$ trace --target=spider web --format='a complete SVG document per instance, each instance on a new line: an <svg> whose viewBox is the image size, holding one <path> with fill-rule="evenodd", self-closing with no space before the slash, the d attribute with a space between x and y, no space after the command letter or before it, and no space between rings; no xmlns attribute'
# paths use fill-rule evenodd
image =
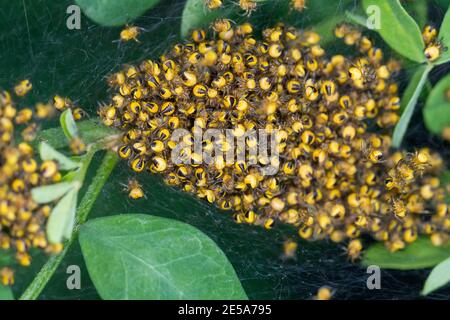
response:
<svg viewBox="0 0 450 320"><path fill-rule="evenodd" d="M121 163L115 170L102 192L91 213L91 218L122 213L146 213L176 219L190 224L200 229L215 241L231 261L250 299L310 299L320 286L326 285L333 288L337 299L416 299L429 272L425 270L403 272L382 270L381 290L368 290L366 284L367 276L366 269L348 262L341 247L326 241L318 242L299 241L299 251L295 260L282 259L282 245L287 238L298 239L295 230L287 226L279 226L269 232L256 227L234 224L229 213L225 213L208 204L178 190L164 185L160 177L147 174L137 177L145 185L147 201L130 202L122 190L122 186L132 174L125 164ZM91 117L95 117L99 101L106 101L109 95L105 79L108 74L117 70L124 64L132 64L148 58L156 58L178 41L184 1L178 0L165 0L132 23L145 29L139 39L141 43L129 42L121 45L117 41L121 28L104 28L96 25L83 16L81 30L68 30L66 26L66 8L71 5L71 1L28 0L18 1L0 0L0 87L9 88L21 79L28 78L33 82L33 94L23 100L21 105L27 105L39 101L46 101L56 94L70 97L86 110ZM87 299L98 298L85 267L79 246L75 243L43 293L41 299ZM301 28L307 28L320 22L325 15L336 15L359 5L355 1L330 1L321 11L311 15L307 11L301 15L289 14L286 22ZM420 114L416 113L412 123L413 133L406 138L410 146L428 145L436 149L449 150L442 143L426 134ZM250 17L238 16L237 20L251 20L260 28L273 24L280 19L277 14L281 1L272 1L266 8L252 13ZM45 255L37 255L31 268L17 270L17 283L13 289L16 295L20 294L46 259ZM66 267L73 264L80 265L82 272L82 290L69 291L66 286ZM344 53L348 49L337 43L327 45L327 51ZM450 295L450 290L442 290L429 297L445 300ZM441 20L442 10L435 6L432 19ZM397 79L403 89L407 77L406 72ZM433 82L448 69L432 75ZM371 34L382 47L382 42L375 34ZM92 166L89 177L95 173L96 167ZM406 66L406 71L411 71L412 67ZM56 121L44 126L54 126Z"/></svg>

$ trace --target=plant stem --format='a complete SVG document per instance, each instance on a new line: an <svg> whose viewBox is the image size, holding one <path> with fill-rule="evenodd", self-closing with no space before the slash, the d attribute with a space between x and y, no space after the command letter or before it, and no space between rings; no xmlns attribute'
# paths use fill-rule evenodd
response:
<svg viewBox="0 0 450 320"><path fill-rule="evenodd" d="M75 180L80 183L79 184L79 189L82 186L84 181L91 162L93 157L98 150L96 146L92 146L83 157L79 168L76 172L76 176Z"/></svg>
<svg viewBox="0 0 450 320"><path fill-rule="evenodd" d="M82 138L83 142L87 144L96 143L100 140L107 139L116 135L120 133L116 129L102 125L99 118L93 118L88 120L84 120L77 123L78 128ZM68 146L68 140L65 136L62 127L55 127L44 130L38 133L38 136L36 140L36 144L41 141L45 141L53 147L53 148L58 149L63 148Z"/></svg>
<svg viewBox="0 0 450 320"><path fill-rule="evenodd" d="M429 63L423 70L423 72L407 104L394 130L392 138L392 146L395 148L399 148L402 142L415 108L419 97L425 84L429 74L435 65Z"/></svg>
<svg viewBox="0 0 450 320"><path fill-rule="evenodd" d="M86 221L87 217L103 187L117 163L118 159L116 153L112 151L107 151L97 172L80 203L77 210L76 219L76 224L70 238L65 242L63 250L59 253L50 257L24 292L19 299L22 300L36 300L56 270L66 254L70 246L77 238L80 226ZM88 167L95 150L94 150L86 155L86 159L81 170L84 170L83 175L88 169L83 167Z"/></svg>
<svg viewBox="0 0 450 320"><path fill-rule="evenodd" d="M102 189L116 165L118 161L117 154L113 151L107 151L94 178L80 204L78 208L76 219L76 225L75 229L78 230L81 225L87 221L87 217Z"/></svg>

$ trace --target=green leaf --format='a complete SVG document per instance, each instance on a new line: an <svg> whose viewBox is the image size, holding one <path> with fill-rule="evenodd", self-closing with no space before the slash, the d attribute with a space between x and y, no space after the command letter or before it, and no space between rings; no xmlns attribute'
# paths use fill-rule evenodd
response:
<svg viewBox="0 0 450 320"><path fill-rule="evenodd" d="M39 149L41 159L45 161L48 160L53 160L57 161L61 170L71 170L75 169L79 167L79 163L75 162L64 155L45 142L41 142Z"/></svg>
<svg viewBox="0 0 450 320"><path fill-rule="evenodd" d="M7 266L11 266L15 261L13 253L10 251L6 251L2 250L1 252L0 250L0 269L3 267ZM14 300L14 297L10 287L9 286L5 286L0 283L0 301L3 300Z"/></svg>
<svg viewBox="0 0 450 320"><path fill-rule="evenodd" d="M11 265L15 261L13 257L13 254L9 251L2 250L1 252L0 250L0 268L6 266Z"/></svg>
<svg viewBox="0 0 450 320"><path fill-rule="evenodd" d="M182 37L187 37L190 31L196 28L206 27L210 23L215 20L219 18L225 17L229 17L233 11L238 9L228 6L214 10L209 10L205 5L205 0L187 0L182 15L181 29L181 33Z"/></svg>
<svg viewBox="0 0 450 320"><path fill-rule="evenodd" d="M426 68L426 65L419 65L413 74L406 88L405 89L401 100L400 113L403 113L414 94L421 80Z"/></svg>
<svg viewBox="0 0 450 320"><path fill-rule="evenodd" d="M440 180L442 180L440 181L446 185L450 184L450 170L447 170L447 171L443 173Z"/></svg>
<svg viewBox="0 0 450 320"><path fill-rule="evenodd" d="M382 243L377 243L368 248L365 252L362 263L364 266L377 265L382 268L402 270L409 270L433 267L447 258L450 254L450 245L438 247L432 245L431 241L427 238L419 238L413 243L407 246L404 250L396 252L389 252Z"/></svg>
<svg viewBox="0 0 450 320"><path fill-rule="evenodd" d="M418 24L421 29L426 25L428 18L428 5L427 1L405 1L407 2L403 2L405 9L409 12L412 17L414 17Z"/></svg>
<svg viewBox="0 0 450 320"><path fill-rule="evenodd" d="M450 61L450 5L447 10L444 18L441 25L439 35L438 34L438 39L442 39L443 45L447 49L442 53L440 58L434 63L438 65L445 63L449 61Z"/></svg>
<svg viewBox="0 0 450 320"><path fill-rule="evenodd" d="M3 300L14 300L14 297L10 286L5 286L1 284L0 285L0 301Z"/></svg>
<svg viewBox="0 0 450 320"><path fill-rule="evenodd" d="M414 111L416 105L423 88L427 80L428 75L432 68L432 65L425 65L419 67L417 71L412 78L402 98L402 106L403 112L394 130L393 137L392 145L397 148L401 145L403 138L405 134Z"/></svg>
<svg viewBox="0 0 450 320"><path fill-rule="evenodd" d="M118 26L127 24L132 20L140 16L159 2L159 0L113 0L115 1L107 0L74 0L81 8L86 16L87 16L96 23L103 26Z"/></svg>
<svg viewBox="0 0 450 320"><path fill-rule="evenodd" d="M74 138L79 136L77 124L75 122L71 109L67 109L61 114L60 119L61 128L62 128L64 133L68 140L70 140Z"/></svg>
<svg viewBox="0 0 450 320"><path fill-rule="evenodd" d="M52 285L46 285L51 278L56 280L57 276L55 272L58 268L68 252L78 252L78 260L81 265L82 258L78 248L74 250L72 243L77 239L79 226L85 222L94 204L119 160L115 151L108 150L105 155L81 200L76 212L76 221L77 225L74 229L70 238L64 244L63 250L59 253L46 258L46 262L37 274L30 272L35 275L30 284L26 279L27 286L25 290L21 290L15 287L16 291L21 293L18 300L36 300L39 296L43 297L45 294L41 296L42 291L46 288L53 287ZM86 286L93 288L89 281ZM63 290L67 291L67 287L63 286ZM68 296L63 294L64 298ZM83 295L83 298L87 297Z"/></svg>
<svg viewBox="0 0 450 320"><path fill-rule="evenodd" d="M450 257L440 263L432 270L425 283L422 293L423 295L427 295L432 292L442 287L447 284L450 280Z"/></svg>
<svg viewBox="0 0 450 320"><path fill-rule="evenodd" d="M246 295L232 266L224 254L211 239L194 227L178 221L165 218L139 214L129 214L96 219L87 222L80 230L80 242L84 258L91 278L102 299L247 299Z"/></svg>
<svg viewBox="0 0 450 320"><path fill-rule="evenodd" d="M366 17L354 12L350 11L347 11L345 12L346 20L350 22L361 26L365 28L367 27L367 19Z"/></svg>
<svg viewBox="0 0 450 320"><path fill-rule="evenodd" d="M437 83L431 92L427 100L424 108L423 113L425 124L430 131L435 134L440 135L445 127L450 126L450 101L446 99L445 94L446 90L450 89L450 73Z"/></svg>
<svg viewBox="0 0 450 320"><path fill-rule="evenodd" d="M442 185L446 186L450 184L450 170L447 170L441 175L440 180ZM447 192L446 193L446 199L447 203L450 203L450 191L449 193L448 188L446 188Z"/></svg>
<svg viewBox="0 0 450 320"><path fill-rule="evenodd" d="M78 171L70 171L66 173L61 179L62 182L71 182L75 180L78 177L79 173Z"/></svg>
<svg viewBox="0 0 450 320"><path fill-rule="evenodd" d="M86 144L94 143L106 138L120 133L119 131L110 127L105 126L101 124L98 118L77 122L77 124L81 138ZM68 142L63 131L61 127L57 127L44 130L38 133L37 139L34 141L45 141L57 149L63 148L68 146Z"/></svg>
<svg viewBox="0 0 450 320"><path fill-rule="evenodd" d="M376 30L392 49L405 57L417 62L425 62L426 60L424 53L425 46L422 37L420 28L414 20L401 5L399 0L363 0L363 4L364 10L371 6L378 7L380 10L380 29Z"/></svg>
<svg viewBox="0 0 450 320"><path fill-rule="evenodd" d="M71 234L74 224L78 190L76 189L72 189L59 201L53 209L48 220L46 229L48 238L51 243L61 243L64 238L69 238Z"/></svg>
<svg viewBox="0 0 450 320"><path fill-rule="evenodd" d="M60 198L70 190L76 187L76 183L62 182L60 183L34 188L31 190L33 200L37 203L40 204L48 203Z"/></svg>

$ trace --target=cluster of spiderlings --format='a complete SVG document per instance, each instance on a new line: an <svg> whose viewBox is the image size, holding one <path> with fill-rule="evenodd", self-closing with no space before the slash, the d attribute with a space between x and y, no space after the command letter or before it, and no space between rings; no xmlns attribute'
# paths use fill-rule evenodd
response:
<svg viewBox="0 0 450 320"><path fill-rule="evenodd" d="M34 121L46 118L52 115L54 110L52 104L37 104L34 110L27 108L17 109L15 104L9 92L3 90L0 94L0 248L6 250L11 249L15 250L17 262L25 267L31 263L30 248L39 248L49 252L54 252L60 250L60 245L51 245L47 240L45 232L45 222L52 208L47 205L40 205L33 201L31 194L32 188L52 183L59 180L61 176L56 163L52 161L44 161L40 163L35 159L34 151L29 142L35 136L29 133L35 130L37 125ZM13 281L11 270L7 268L0 271L1 280L3 284L9 284ZM18 96L26 95L27 88L31 88L31 84L26 80L14 88ZM22 138L17 134L20 129ZM22 142L16 142L17 138Z"/></svg>
<svg viewBox="0 0 450 320"><path fill-rule="evenodd" d="M358 48L356 56L335 55L329 58L319 44L320 36L312 31L299 31L280 24L264 31L262 41L252 36L252 25L244 24L233 28L229 20L218 20L212 26L217 39L208 40L204 30L194 30L191 43L178 44L158 61L147 60L136 66L129 66L110 77L110 84L115 92L110 103L102 107L99 112L104 124L122 129L125 133L118 154L137 172L148 171L164 174L166 183L177 186L227 210L233 210L236 222L261 225L269 229L278 221L296 226L302 238L314 240L328 238L337 243L349 239L348 254L355 260L363 248L360 235L368 234L385 243L392 250L396 250L415 240L419 232L430 234L437 245L446 242L450 223L439 180L430 175L442 166L441 158L425 149L412 153L389 153L391 131L399 118L397 113L400 103L396 84L391 77L400 67L394 60L383 64L383 53L357 31L345 25L338 26L336 34ZM191 131L181 140L191 146L196 131L209 128L232 129L237 138L250 129L261 128L277 134L280 172L272 176L261 175L261 167L272 161L262 156L253 165L242 162L227 164L219 154L211 164L198 164L203 156L193 151L185 154L192 164L176 164L170 159L171 151L177 145L171 134L179 127ZM212 146L227 150L227 142L222 138L202 141L205 150ZM368 126L378 127L375 133L369 131ZM247 146L255 144L255 140L247 139Z"/></svg>

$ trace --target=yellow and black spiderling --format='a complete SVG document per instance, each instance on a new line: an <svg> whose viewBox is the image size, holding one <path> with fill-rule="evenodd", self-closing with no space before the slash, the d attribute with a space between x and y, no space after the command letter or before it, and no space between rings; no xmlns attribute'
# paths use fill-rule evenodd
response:
<svg viewBox="0 0 450 320"><path fill-rule="evenodd" d="M297 242L294 241L289 239L290 240L286 240L283 244L283 258L286 259L295 259L297 251L298 246Z"/></svg>
<svg viewBox="0 0 450 320"><path fill-rule="evenodd" d="M32 84L28 79L24 79L26 80L23 80L18 84L14 87L14 91L17 96L21 97L25 96L28 92L32 90Z"/></svg>
<svg viewBox="0 0 450 320"><path fill-rule="evenodd" d="M290 3L291 10L292 9L301 12L307 8L306 3L308 1L304 0L291 0Z"/></svg>
<svg viewBox="0 0 450 320"><path fill-rule="evenodd" d="M15 253L17 262L21 265L28 266L31 262L30 248L35 248L50 252L58 252L62 246L50 244L47 239L45 231L45 224L51 210L51 206L38 204L32 199L31 189L40 186L54 183L60 180L61 176L59 172L57 163L49 160L42 162L36 159L34 149L29 143L34 137L37 124L31 121L45 119L54 114L54 107L50 104L37 103L35 110L27 107L19 110L8 91L1 91L0 96L0 239L0 248L6 250L12 249ZM14 272L8 268L3 268L0 272L0 276L3 284L10 285L14 282ZM27 80L20 84L21 89L15 88L16 95L22 96L25 90L31 89L31 83ZM21 135L22 141L15 141ZM18 136L16 132L22 132Z"/></svg>
<svg viewBox="0 0 450 320"><path fill-rule="evenodd" d="M15 281L14 276L14 270L8 267L4 267L0 269L0 280L2 285L7 286L11 286L13 285Z"/></svg>
<svg viewBox="0 0 450 320"><path fill-rule="evenodd" d="M241 9L246 13L244 14L249 16L252 12L256 10L257 6L257 1L255 0L239 0L239 5Z"/></svg>
<svg viewBox="0 0 450 320"><path fill-rule="evenodd" d="M130 179L124 190L128 192L128 194L129 198L135 200L145 197L145 195L141 185L136 179Z"/></svg>
<svg viewBox="0 0 450 320"><path fill-rule="evenodd" d="M204 0L205 4L206 7L210 10L214 10L219 8L223 6L222 0Z"/></svg>
<svg viewBox="0 0 450 320"><path fill-rule="evenodd" d="M206 30L195 30L190 41L177 45L157 61L147 60L136 66L132 77L123 76L128 68L115 74L110 82L113 91L112 100L99 111L103 124L121 129L124 133L117 153L137 172L149 171L162 174L165 181L212 203L225 210L232 210L236 222L258 225L270 230L280 222L293 225L301 238L312 240L329 239L337 243L347 241L347 254L352 261L358 259L363 249L362 235L367 234L384 243L392 251L399 250L415 240L418 234L428 234L436 246L448 243L450 223L444 188L436 177L444 163L437 154L426 148L412 152L390 152L392 129L398 121L399 93L394 77L399 71L399 63L394 60L385 61L382 51L352 25L338 25L335 30L336 36L355 48L353 55L328 55L320 45L320 36L312 31L302 31L279 24L263 31L261 40L257 40L249 23L234 27L230 21L220 20L212 24L212 39ZM252 162L227 163L222 155L217 155L211 163L203 162L204 155L193 148L196 144L196 132L209 129L231 129L233 137L242 137L248 130L257 129L275 132L279 157L255 156ZM224 134L212 139L203 136L199 142L204 151L238 149L237 145L230 145ZM170 155L180 141L186 146L179 153L183 163L175 162ZM262 168L270 164L280 168L275 175L263 175ZM258 140L248 138L245 143L245 151L258 145ZM183 136L175 138L173 134L176 129L185 129ZM131 93L138 88L145 93L137 97Z"/></svg>
<svg viewBox="0 0 450 320"><path fill-rule="evenodd" d="M120 41L125 42L129 42L127 41L133 40L137 42L139 42L138 37L140 34L141 30L139 27L135 26L127 26L127 27L120 31Z"/></svg>
<svg viewBox="0 0 450 320"><path fill-rule="evenodd" d="M315 300L328 300L332 299L333 295L335 292L330 287L326 286L323 286L318 289L317 293L314 297Z"/></svg>
<svg viewBox="0 0 450 320"><path fill-rule="evenodd" d="M430 61L434 61L438 59L444 51L445 51L449 48L446 48L440 40L436 40L438 41L434 41L427 46L424 51L425 57Z"/></svg>

